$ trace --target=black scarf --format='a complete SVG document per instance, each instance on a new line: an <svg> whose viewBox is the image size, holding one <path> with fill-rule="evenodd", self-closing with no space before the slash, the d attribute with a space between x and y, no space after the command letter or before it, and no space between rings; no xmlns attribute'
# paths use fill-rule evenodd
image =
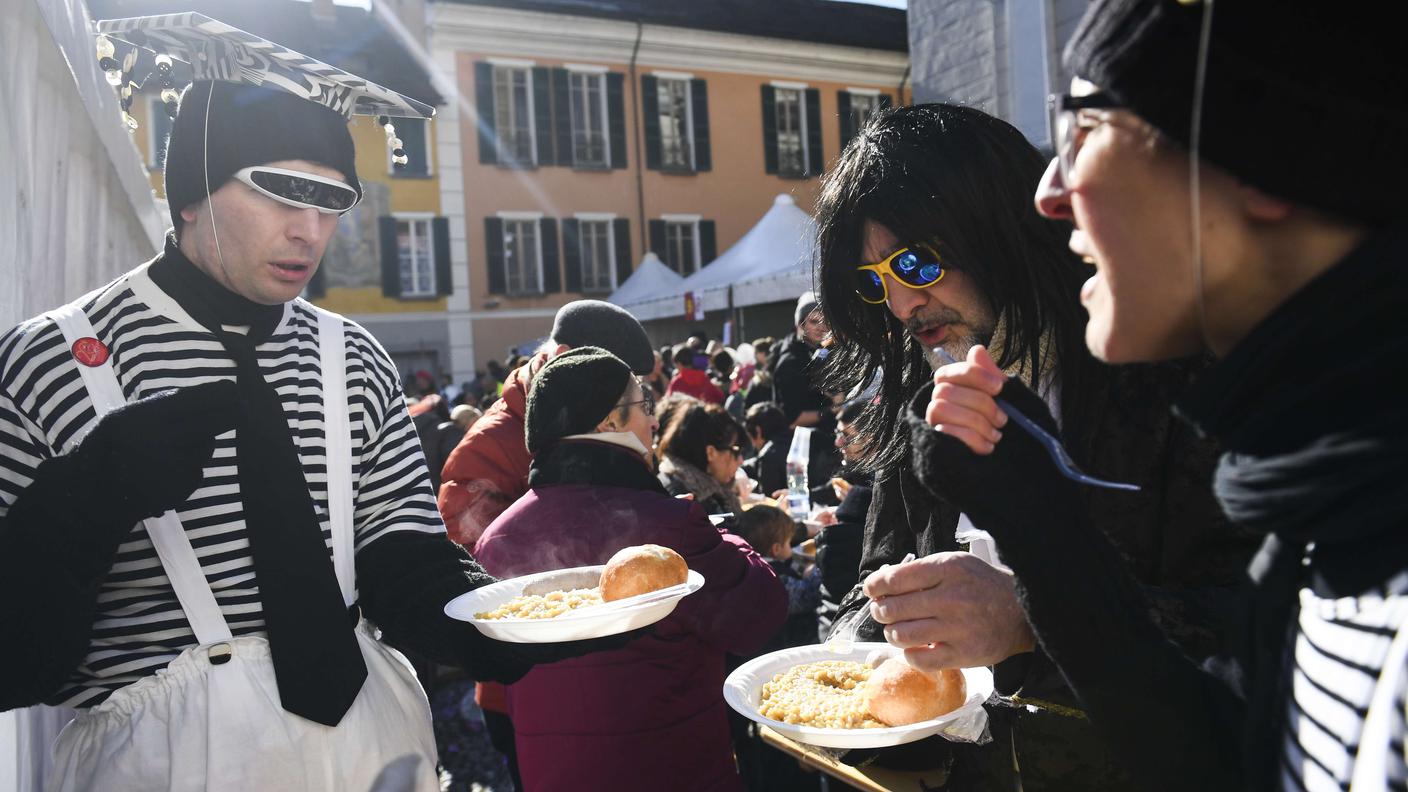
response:
<svg viewBox="0 0 1408 792"><path fill-rule="evenodd" d="M1386 580L1387 572L1406 566L1408 499L1398 489L1408 475L1408 399L1398 384L1408 380L1408 335L1401 326L1408 303L1408 231L1397 228L1372 235L1352 253L1280 306L1225 358L1205 373L1176 409L1202 432L1217 436L1227 449L1216 472L1215 491L1230 520L1276 537L1282 546L1296 551L1312 547L1311 584L1324 596L1352 596Z"/></svg>
<svg viewBox="0 0 1408 792"><path fill-rule="evenodd" d="M627 448L608 442L583 439L561 440L535 456L531 464L528 479L530 487L563 484L575 484L618 487L650 491L669 496L642 456Z"/></svg>
<svg viewBox="0 0 1408 792"><path fill-rule="evenodd" d="M150 266L151 279L219 340L236 365L236 379L244 409L236 431L238 475L243 511L282 706L286 710L326 725L335 726L355 699L368 672L346 612L336 576L280 398L258 368L257 346L269 338L283 315L284 305L262 306L226 289L187 260L169 235L164 252ZM249 328L245 334L227 330L227 326Z"/></svg>

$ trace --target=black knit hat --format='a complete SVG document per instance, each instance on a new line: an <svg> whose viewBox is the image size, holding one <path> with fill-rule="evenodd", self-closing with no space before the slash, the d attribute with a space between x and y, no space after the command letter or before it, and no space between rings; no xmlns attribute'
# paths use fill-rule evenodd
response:
<svg viewBox="0 0 1408 792"><path fill-rule="evenodd" d="M1402 46L1393 3L1217 3L1213 7L1201 125L1200 156L1271 195L1362 222L1381 223L1408 217L1408 203L1399 195L1408 172L1408 48ZM1093 0L1065 51L1066 66L1074 75L1094 83L1173 140L1189 145L1199 40L1205 4L1160 0Z"/></svg>
<svg viewBox="0 0 1408 792"><path fill-rule="evenodd" d="M590 345L601 347L622 360L637 374L645 375L651 373L654 367L654 353L650 341L638 320L625 310L613 304L596 300L578 300L562 306L557 312L550 336L553 341L575 347Z"/></svg>
<svg viewBox="0 0 1408 792"><path fill-rule="evenodd" d="M243 168L285 160L305 160L335 169L360 195L362 190L355 169L355 150L345 117L331 109L280 90L220 81L195 82L185 92L171 130L165 161L165 189L174 228L179 232L182 224L181 210L207 198L207 176L211 194ZM205 156L207 134L209 157Z"/></svg>
<svg viewBox="0 0 1408 792"><path fill-rule="evenodd" d="M620 402L632 379L632 371L621 359L604 349L592 346L584 346L571 349L547 361L534 377L526 404L526 443L529 451L535 454L563 437L592 432L598 424L609 416L613 408Z"/></svg>

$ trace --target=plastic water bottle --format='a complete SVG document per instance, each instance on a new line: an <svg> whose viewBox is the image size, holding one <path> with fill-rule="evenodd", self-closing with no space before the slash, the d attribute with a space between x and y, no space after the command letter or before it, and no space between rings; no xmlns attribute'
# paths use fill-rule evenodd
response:
<svg viewBox="0 0 1408 792"><path fill-rule="evenodd" d="M808 471L810 440L813 429L809 427L797 427L794 432L786 461L788 496L788 509L793 519L799 521L807 519L810 512L810 501L808 479Z"/></svg>

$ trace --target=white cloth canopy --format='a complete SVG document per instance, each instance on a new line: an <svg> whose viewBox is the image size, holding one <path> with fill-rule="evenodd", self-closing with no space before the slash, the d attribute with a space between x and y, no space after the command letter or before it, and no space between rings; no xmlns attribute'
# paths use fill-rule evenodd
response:
<svg viewBox="0 0 1408 792"><path fill-rule="evenodd" d="M665 294L678 294L683 292L678 288L684 278L669 268L652 252L647 252L633 273L608 297L607 301L620 306L625 306L638 301Z"/></svg>
<svg viewBox="0 0 1408 792"><path fill-rule="evenodd" d="M693 292L706 311L728 308L728 290L733 287L733 305L737 307L795 299L803 292L812 288L812 267L815 238L815 226L812 218L798 207L789 195L777 196L768 212L736 243L716 259L681 281L662 284L649 292L633 293L626 299L617 299L622 290L612 295L611 301L625 308L642 321L683 315L685 292Z"/></svg>

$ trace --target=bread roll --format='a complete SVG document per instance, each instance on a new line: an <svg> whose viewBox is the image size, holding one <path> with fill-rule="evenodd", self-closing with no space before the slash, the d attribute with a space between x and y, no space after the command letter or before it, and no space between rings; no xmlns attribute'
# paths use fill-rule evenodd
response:
<svg viewBox="0 0 1408 792"><path fill-rule="evenodd" d="M600 586L603 601L609 602L653 591L686 582L688 574L687 564L679 554L669 548L652 544L624 548L613 555L602 572Z"/></svg>
<svg viewBox="0 0 1408 792"><path fill-rule="evenodd" d="M862 697L872 715L889 726L902 726L939 717L963 705L966 700L966 683L960 670L948 669L934 673L912 668L903 658L894 657L884 660L871 674L862 690Z"/></svg>

